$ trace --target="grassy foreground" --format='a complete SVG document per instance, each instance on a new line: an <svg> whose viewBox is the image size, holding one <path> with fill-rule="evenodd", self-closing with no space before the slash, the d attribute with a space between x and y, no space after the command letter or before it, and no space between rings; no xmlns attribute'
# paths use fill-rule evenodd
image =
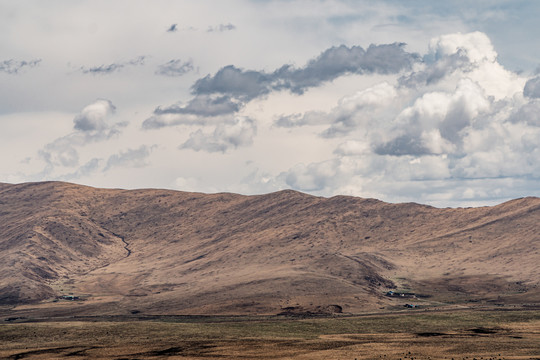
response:
<svg viewBox="0 0 540 360"><path fill-rule="evenodd" d="M540 359L540 311L520 311L464 311L444 313L415 313L369 316L301 319L269 318L162 318L158 320L138 320L113 321L105 318L82 321L50 321L30 322L4 321L0 328L0 359L158 359L162 358L195 359L426 359Z"/></svg>

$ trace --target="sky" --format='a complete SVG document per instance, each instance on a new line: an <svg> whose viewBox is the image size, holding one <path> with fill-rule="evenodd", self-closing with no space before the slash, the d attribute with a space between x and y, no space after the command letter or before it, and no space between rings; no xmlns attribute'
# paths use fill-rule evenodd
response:
<svg viewBox="0 0 540 360"><path fill-rule="evenodd" d="M161 188L209 193L224 192L263 194L288 188L319 196L349 195L395 202L415 202L441 207L485 206L524 196L540 196L540 31L540 1L467 1L257 0L206 1L70 0L0 0L0 182L15 183L56 180L107 188Z"/></svg>

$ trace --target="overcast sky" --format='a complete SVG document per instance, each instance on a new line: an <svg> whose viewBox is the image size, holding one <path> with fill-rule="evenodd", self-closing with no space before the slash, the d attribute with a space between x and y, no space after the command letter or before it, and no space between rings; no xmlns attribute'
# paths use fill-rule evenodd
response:
<svg viewBox="0 0 540 360"><path fill-rule="evenodd" d="M139 188L165 188L188 191L260 194L289 188L320 196L347 195L376 198L391 202L417 202L441 207L491 205L522 196L540 196L540 29L540 1L360 1L242 0L220 1L83 1L21 1L0 0L0 182L16 183L33 181L60 180L100 187Z"/></svg>

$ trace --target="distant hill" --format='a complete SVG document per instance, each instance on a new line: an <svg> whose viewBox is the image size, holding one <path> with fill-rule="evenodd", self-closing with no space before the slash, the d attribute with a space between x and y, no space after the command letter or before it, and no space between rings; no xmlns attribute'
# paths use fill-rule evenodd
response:
<svg viewBox="0 0 540 360"><path fill-rule="evenodd" d="M442 209L412 203L390 204L376 200L341 196L322 198L288 190L265 195L247 196L225 193L212 195L164 190L121 190L99 189L61 182L0 184L0 308L40 312L44 314L258 314L352 313L396 309L411 301L424 307L530 304L540 303L540 198L521 198L494 207ZM388 290L394 290L394 296L386 296ZM75 299L61 296L74 295Z"/></svg>

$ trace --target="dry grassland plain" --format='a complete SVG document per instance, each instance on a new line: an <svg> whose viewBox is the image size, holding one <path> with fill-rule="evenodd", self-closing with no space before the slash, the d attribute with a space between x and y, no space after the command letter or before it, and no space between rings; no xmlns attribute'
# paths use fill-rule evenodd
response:
<svg viewBox="0 0 540 360"><path fill-rule="evenodd" d="M115 317L59 319L55 321L30 319L5 319L0 327L0 358L5 359L277 359L494 359L540 359L540 310L488 311L464 311L429 313L411 312L399 314L310 318L272 317L149 317L143 318Z"/></svg>

